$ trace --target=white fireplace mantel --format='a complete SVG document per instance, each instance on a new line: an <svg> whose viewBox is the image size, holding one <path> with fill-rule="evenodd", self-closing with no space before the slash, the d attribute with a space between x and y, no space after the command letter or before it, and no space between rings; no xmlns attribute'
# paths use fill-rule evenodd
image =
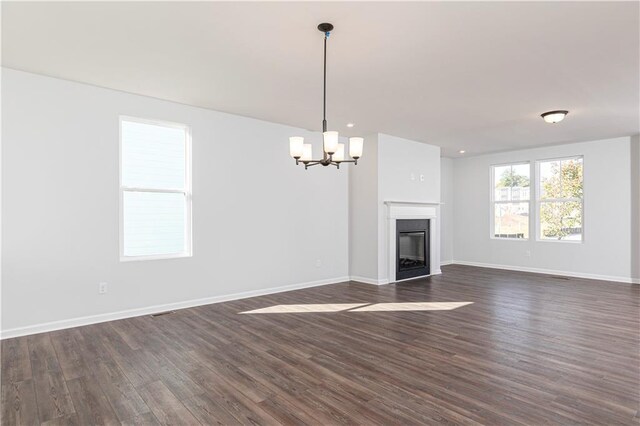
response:
<svg viewBox="0 0 640 426"><path fill-rule="evenodd" d="M384 201L386 208L386 212L387 224L386 228L387 240L387 253L388 265L387 272L388 276L386 281L389 283L397 282L396 277L396 221L399 219L430 219L430 265L431 275L441 274L440 265L440 206L444 203L436 202L412 201Z"/></svg>

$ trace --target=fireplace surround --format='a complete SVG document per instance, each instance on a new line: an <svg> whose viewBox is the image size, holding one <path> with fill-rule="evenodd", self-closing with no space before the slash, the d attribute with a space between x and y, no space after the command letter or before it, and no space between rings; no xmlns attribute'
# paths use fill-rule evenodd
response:
<svg viewBox="0 0 640 426"><path fill-rule="evenodd" d="M440 274L440 227L439 220L441 203L433 202L391 201L385 201L386 211L386 228L387 242L386 247L387 269L385 282L390 283L425 276ZM413 220L423 221L427 224L424 236L425 263L428 268L423 268L419 274L408 277L398 276L398 253L399 245L398 224L406 222L411 224ZM420 236L414 235L406 235L409 239L413 238L413 244L417 244L415 238L420 242ZM405 226L400 224L400 229ZM410 255L414 257L421 257L414 255Z"/></svg>

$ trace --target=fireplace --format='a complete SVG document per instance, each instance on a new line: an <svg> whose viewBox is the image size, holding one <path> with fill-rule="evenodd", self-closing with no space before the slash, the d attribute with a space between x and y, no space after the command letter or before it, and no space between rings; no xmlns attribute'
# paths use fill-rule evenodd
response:
<svg viewBox="0 0 640 426"><path fill-rule="evenodd" d="M376 284L385 284L413 278L420 276L428 276L441 274L440 263L440 203L436 202L410 201L399 201L385 200L386 212L386 234L387 242L386 249L380 258L382 263L380 270L381 277ZM421 233L424 232L424 253L425 263L424 268L405 270L399 271L399 232L419 232L419 236L409 236L409 241L413 240L420 248ZM410 260L417 260L410 257L416 257L409 252L410 256L402 256Z"/></svg>
<svg viewBox="0 0 640 426"><path fill-rule="evenodd" d="M430 275L430 219L399 219L396 223L396 280L402 280L422 276Z"/></svg>

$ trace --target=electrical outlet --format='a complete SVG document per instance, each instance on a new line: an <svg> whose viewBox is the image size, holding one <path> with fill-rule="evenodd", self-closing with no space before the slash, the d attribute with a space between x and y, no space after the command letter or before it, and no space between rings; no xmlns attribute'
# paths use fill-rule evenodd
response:
<svg viewBox="0 0 640 426"><path fill-rule="evenodd" d="M319 268L322 266L322 262L321 259L318 259L316 262L316 267Z"/></svg>
<svg viewBox="0 0 640 426"><path fill-rule="evenodd" d="M425 178L424 174L420 174L420 181L423 182L424 182Z"/></svg>
<svg viewBox="0 0 640 426"><path fill-rule="evenodd" d="M104 282L100 282L102 283L99 283L99 294L103 294L107 293L108 289L108 283Z"/></svg>
<svg viewBox="0 0 640 426"><path fill-rule="evenodd" d="M416 178L414 173L411 173L410 175L410 179L411 181L415 181Z"/></svg>

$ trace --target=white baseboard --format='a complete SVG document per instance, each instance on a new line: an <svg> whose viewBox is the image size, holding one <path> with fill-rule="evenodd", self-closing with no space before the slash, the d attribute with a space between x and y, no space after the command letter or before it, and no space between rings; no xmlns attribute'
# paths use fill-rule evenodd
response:
<svg viewBox="0 0 640 426"><path fill-rule="evenodd" d="M381 285L388 284L388 280L381 280L370 278L358 276L351 276L349 280L367 284L376 285Z"/></svg>
<svg viewBox="0 0 640 426"><path fill-rule="evenodd" d="M4 339L29 335L58 330L93 324L162 312L187 308L247 298L289 291L293 290L326 285L349 281L349 276L335 278L270 288L237 293L185 301L152 306L121 311L69 319L4 330L0 334L0 339Z"/></svg>
<svg viewBox="0 0 640 426"><path fill-rule="evenodd" d="M391 282L392 284L399 283L416 280L423 278L432 277L430 276L438 275L442 274L441 270L439 269L428 275L422 276L414 277L398 280Z"/></svg>
<svg viewBox="0 0 640 426"><path fill-rule="evenodd" d="M640 279L636 278L616 276L603 275L570 271L555 270L540 268L535 268L519 266L493 264L456 260L455 260L450 263L455 264L480 267L525 272L573 277L580 278L591 279L631 284L640 284Z"/></svg>
<svg viewBox="0 0 640 426"><path fill-rule="evenodd" d="M422 277L417 277L401 280L391 281L387 279L382 279L378 280L359 276L351 276L349 280L364 283L374 285L379 285L392 284L398 282L413 280L417 279ZM442 274L442 270L438 269L428 276L438 275Z"/></svg>
<svg viewBox="0 0 640 426"><path fill-rule="evenodd" d="M446 261L441 261L440 265L443 266L452 264L455 262L452 260L444 260Z"/></svg>

